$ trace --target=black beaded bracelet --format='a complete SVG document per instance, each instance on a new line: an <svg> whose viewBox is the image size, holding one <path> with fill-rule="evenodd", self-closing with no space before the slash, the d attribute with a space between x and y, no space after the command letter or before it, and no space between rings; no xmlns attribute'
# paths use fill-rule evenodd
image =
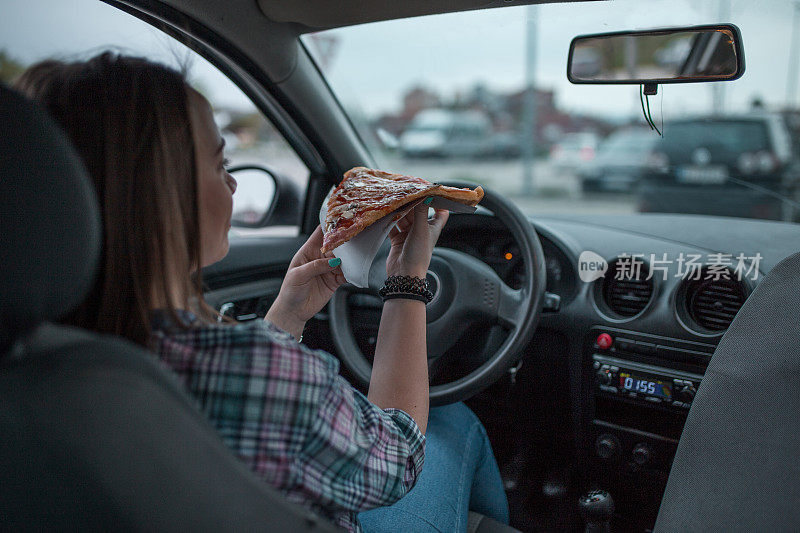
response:
<svg viewBox="0 0 800 533"><path fill-rule="evenodd" d="M423 278L408 276L389 276L386 280L384 286L379 292L384 301L395 298L408 298L422 301L427 304L432 300L434 294L430 291L427 279Z"/></svg>
<svg viewBox="0 0 800 533"><path fill-rule="evenodd" d="M425 297L421 295L409 293L393 293L383 296L382 298L384 302L388 300L395 299L408 299L420 301L426 304L430 301Z"/></svg>

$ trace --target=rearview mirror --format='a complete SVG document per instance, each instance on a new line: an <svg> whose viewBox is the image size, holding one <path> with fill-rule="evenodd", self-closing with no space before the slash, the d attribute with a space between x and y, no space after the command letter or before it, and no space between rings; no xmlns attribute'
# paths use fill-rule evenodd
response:
<svg viewBox="0 0 800 533"><path fill-rule="evenodd" d="M567 74L570 82L578 84L659 84L735 80L743 75L745 67L740 31L735 25L729 24L714 25L627 32L620 32L586 35L575 37L570 45Z"/></svg>

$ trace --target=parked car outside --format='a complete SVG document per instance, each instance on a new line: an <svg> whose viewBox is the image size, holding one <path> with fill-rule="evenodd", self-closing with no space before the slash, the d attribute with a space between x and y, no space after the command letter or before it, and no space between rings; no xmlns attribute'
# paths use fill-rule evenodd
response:
<svg viewBox="0 0 800 533"><path fill-rule="evenodd" d="M798 163L792 148L791 136L782 117L778 113L756 112L751 114L696 118L676 121L665 125L663 139L659 140L650 157L659 164L650 166L639 190L639 210L646 212L675 212L718 215L779 220L797 217L796 210L776 196L795 197L798 187Z"/></svg>
<svg viewBox="0 0 800 533"><path fill-rule="evenodd" d="M615 131L599 145L596 156L580 169L579 176L583 192L611 191L628 192L634 189L639 180L650 167L661 164L658 160L654 159L652 150L660 138L649 129L639 128L628 128Z"/></svg>
<svg viewBox="0 0 800 533"><path fill-rule="evenodd" d="M550 154L550 161L555 169L565 171L575 172L591 162L595 158L600 140L599 136L592 132L566 133L560 140L551 147Z"/></svg>
<svg viewBox="0 0 800 533"><path fill-rule="evenodd" d="M495 156L510 156L516 153L518 142L515 138L510 141L502 136L496 140L490 119L482 112L473 110L463 111L456 111L444 109L429 109L421 112L413 119L408 127L400 136L399 143L401 154L408 158L455 158Z"/></svg>

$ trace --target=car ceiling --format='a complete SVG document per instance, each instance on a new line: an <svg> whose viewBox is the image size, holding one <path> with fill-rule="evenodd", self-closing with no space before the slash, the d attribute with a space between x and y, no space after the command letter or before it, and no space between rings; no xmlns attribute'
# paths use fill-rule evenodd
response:
<svg viewBox="0 0 800 533"><path fill-rule="evenodd" d="M265 16L274 22L285 23L294 23L305 27L306 31L314 31L364 23L443 13L533 4L556 3L546 0L496 0L492 1L480 0L405 0L401 2L394 0L372 0L368 2L361 0L342 0L334 2L327 0L258 0L258 5ZM591 1L589 0L570 0L574 1Z"/></svg>

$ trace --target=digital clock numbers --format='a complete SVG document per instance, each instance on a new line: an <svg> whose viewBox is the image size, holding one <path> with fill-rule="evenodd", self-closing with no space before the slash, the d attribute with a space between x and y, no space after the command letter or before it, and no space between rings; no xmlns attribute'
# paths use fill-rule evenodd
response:
<svg viewBox="0 0 800 533"><path fill-rule="evenodd" d="M619 387L628 391L652 396L669 400L672 395L672 384L645 374L636 374L622 371L619 375Z"/></svg>

